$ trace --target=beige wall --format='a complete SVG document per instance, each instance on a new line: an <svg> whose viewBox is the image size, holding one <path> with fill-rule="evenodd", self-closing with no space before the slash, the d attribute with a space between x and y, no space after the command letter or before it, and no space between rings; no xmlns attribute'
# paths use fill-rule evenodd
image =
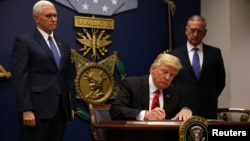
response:
<svg viewBox="0 0 250 141"><path fill-rule="evenodd" d="M246 108L250 109L250 94L249 90L250 86L250 38L250 0L201 0L201 15L207 19L208 25L208 32L204 42L221 48L225 64L226 70L226 75L227 79L226 82L226 86L222 94L219 98L219 107L239 107Z"/></svg>

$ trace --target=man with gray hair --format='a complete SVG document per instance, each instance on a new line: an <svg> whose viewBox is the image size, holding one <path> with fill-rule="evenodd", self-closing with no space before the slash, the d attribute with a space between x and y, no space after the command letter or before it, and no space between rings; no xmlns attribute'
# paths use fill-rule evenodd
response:
<svg viewBox="0 0 250 141"><path fill-rule="evenodd" d="M163 120L167 119L178 120L185 120L192 116L192 112L183 102L180 96L178 88L171 84L172 80L178 73L182 66L178 58L169 54L163 53L158 55L152 64L150 68L150 75L132 77L128 77L122 81L121 88L119 93L112 104L110 110L110 114L112 119L117 120ZM156 98L157 95L157 100L155 100Z"/></svg>
<svg viewBox="0 0 250 141"><path fill-rule="evenodd" d="M192 110L193 114L209 119L217 119L218 98L223 90L225 86L226 78L226 74L224 66L224 62L222 56L221 49L204 43L203 40L207 33L207 24L205 18L199 15L193 15L188 19L187 24L185 30L187 40L186 44L171 51L170 54L174 55L180 59L183 66L183 68L175 78L174 77L173 83L180 88L181 95L185 101Z"/></svg>
<svg viewBox="0 0 250 141"><path fill-rule="evenodd" d="M57 36L53 35L57 25L57 12L55 6L50 1L42 0L36 3L33 7L33 17L37 27L31 32L17 36L14 41L14 46L12 52L11 64L13 85L16 93L17 110L20 127L20 141L62 141L63 139L67 121L74 119L74 107L75 109L74 100L75 89L74 82L75 74L74 67L71 61L71 51L69 45Z"/></svg>

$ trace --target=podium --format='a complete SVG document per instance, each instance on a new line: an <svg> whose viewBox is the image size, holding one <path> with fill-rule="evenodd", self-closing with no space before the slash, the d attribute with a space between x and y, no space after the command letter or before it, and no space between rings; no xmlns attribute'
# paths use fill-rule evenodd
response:
<svg viewBox="0 0 250 141"><path fill-rule="evenodd" d="M179 141L178 130L183 121L174 121L170 120L160 121L115 121L109 120L111 121L101 121L95 128L105 129L105 141L141 141L139 140L146 141ZM216 137L212 136L212 131L213 129L217 129L225 131L233 130L234 131L245 131L249 134L250 134L250 122L228 122L216 120L208 120L208 130L209 138L215 139ZM248 135L245 137L248 139L250 135ZM218 138L221 139L225 139L223 138Z"/></svg>

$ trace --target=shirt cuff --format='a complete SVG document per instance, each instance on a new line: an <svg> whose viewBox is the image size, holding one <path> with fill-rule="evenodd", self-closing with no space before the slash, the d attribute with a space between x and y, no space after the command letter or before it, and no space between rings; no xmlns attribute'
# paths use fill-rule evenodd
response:
<svg viewBox="0 0 250 141"><path fill-rule="evenodd" d="M138 116L137 114L136 120L140 120L143 121L144 119L144 115L145 117L146 110L142 110L139 114Z"/></svg>

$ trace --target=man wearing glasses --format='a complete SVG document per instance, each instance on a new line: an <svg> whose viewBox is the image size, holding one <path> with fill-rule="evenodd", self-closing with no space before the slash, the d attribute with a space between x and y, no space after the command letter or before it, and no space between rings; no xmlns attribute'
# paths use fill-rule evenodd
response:
<svg viewBox="0 0 250 141"><path fill-rule="evenodd" d="M203 39L206 35L207 31L206 26L206 21L203 17L198 15L194 15L188 19L185 34L186 32L187 41L186 45L182 46L171 51L170 54L174 55L180 59L183 66L183 68L174 79L173 82L175 84L180 88L182 97L187 104L188 107L191 108L194 115L198 115L208 119L217 119L217 114L218 98L225 86L225 71L224 64L222 56L220 49L203 43Z"/></svg>

